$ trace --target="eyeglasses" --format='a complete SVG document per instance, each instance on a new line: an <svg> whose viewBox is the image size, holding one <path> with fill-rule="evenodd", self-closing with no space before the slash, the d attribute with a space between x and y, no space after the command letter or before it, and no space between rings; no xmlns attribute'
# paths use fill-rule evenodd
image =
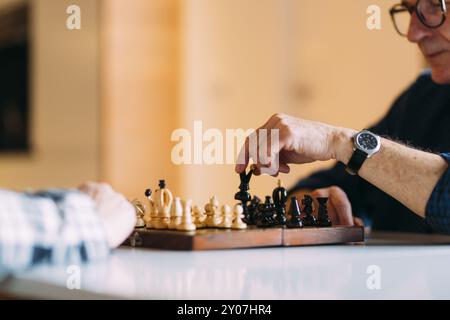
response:
<svg viewBox="0 0 450 320"><path fill-rule="evenodd" d="M397 31L402 36L406 36L408 32L412 14L415 13L423 25L429 28L434 29L438 28L443 25L446 20L447 12L447 4L445 0L418 0L414 6L403 0L402 3L398 4L391 8L390 13L392 20Z"/></svg>

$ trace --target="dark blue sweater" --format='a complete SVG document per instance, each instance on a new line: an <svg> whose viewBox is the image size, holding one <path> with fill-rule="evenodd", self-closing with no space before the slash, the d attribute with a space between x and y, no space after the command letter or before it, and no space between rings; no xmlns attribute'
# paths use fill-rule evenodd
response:
<svg viewBox="0 0 450 320"><path fill-rule="evenodd" d="M389 112L380 122L373 126L370 130L385 137L402 142L410 146L438 153L450 152L450 85L438 85L433 82L428 72L420 76L414 84L396 100ZM435 231L441 231L446 228L434 228L426 221L413 213L399 202L359 177L346 174L344 164L338 163L333 169L318 172L301 181L290 192L304 188L313 189L327 187L333 185L341 187L347 194L352 204L354 215L361 217L376 230L416 232L428 233Z"/></svg>

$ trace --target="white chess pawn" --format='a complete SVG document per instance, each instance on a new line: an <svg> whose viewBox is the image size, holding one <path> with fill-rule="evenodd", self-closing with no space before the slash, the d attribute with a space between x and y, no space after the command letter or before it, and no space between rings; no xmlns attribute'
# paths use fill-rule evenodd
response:
<svg viewBox="0 0 450 320"><path fill-rule="evenodd" d="M170 190L166 188L165 181L161 179L159 185L160 189L155 191L155 201L156 207L158 211L158 217L153 225L155 229L168 229L170 221L170 213L173 200L172 194Z"/></svg>
<svg viewBox="0 0 450 320"><path fill-rule="evenodd" d="M192 210L191 206L192 200L188 200L183 202L183 212L182 219L181 223L177 226L177 230L182 231L193 231L197 230L195 225L192 221Z"/></svg>
<svg viewBox="0 0 450 320"><path fill-rule="evenodd" d="M198 206L194 206L193 211L194 224L196 225L197 229L202 228L206 227L205 223L206 215L202 209L202 208Z"/></svg>
<svg viewBox="0 0 450 320"><path fill-rule="evenodd" d="M240 204L236 204L234 208L234 220L232 224L231 229L241 230L243 229L247 229L247 224L242 221L243 215L243 209L241 205Z"/></svg>
<svg viewBox="0 0 450 320"><path fill-rule="evenodd" d="M176 230L178 225L182 222L183 208L180 197L176 197L172 206L171 213L170 221L169 225L169 229L174 230Z"/></svg>
<svg viewBox="0 0 450 320"><path fill-rule="evenodd" d="M233 219L233 215L231 211L231 207L227 205L223 205L221 209L222 216L222 220L219 226L221 228L230 229L232 225Z"/></svg>

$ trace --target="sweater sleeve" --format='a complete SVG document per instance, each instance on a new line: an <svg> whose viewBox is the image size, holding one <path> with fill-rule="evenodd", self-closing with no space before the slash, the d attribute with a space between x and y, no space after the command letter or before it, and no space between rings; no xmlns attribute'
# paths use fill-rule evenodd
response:
<svg viewBox="0 0 450 320"><path fill-rule="evenodd" d="M33 266L43 263L61 264L70 263L81 263L104 258L109 255L109 248L101 222L93 201L87 195L75 190L54 190L31 194L27 193L18 193L4 190L0 190L0 273L5 274L19 272Z"/></svg>
<svg viewBox="0 0 450 320"><path fill-rule="evenodd" d="M450 166L443 175L437 184L431 195L426 207L426 221L436 232L450 234ZM446 153L441 156L450 164L450 153Z"/></svg>

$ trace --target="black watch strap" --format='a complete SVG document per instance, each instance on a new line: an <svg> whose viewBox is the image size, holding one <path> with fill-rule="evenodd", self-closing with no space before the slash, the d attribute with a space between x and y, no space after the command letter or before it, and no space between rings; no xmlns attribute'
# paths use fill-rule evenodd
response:
<svg viewBox="0 0 450 320"><path fill-rule="evenodd" d="M365 160L366 160L368 155L364 151L357 149L356 149L353 154L347 166L346 170L349 174L353 175L357 175Z"/></svg>

